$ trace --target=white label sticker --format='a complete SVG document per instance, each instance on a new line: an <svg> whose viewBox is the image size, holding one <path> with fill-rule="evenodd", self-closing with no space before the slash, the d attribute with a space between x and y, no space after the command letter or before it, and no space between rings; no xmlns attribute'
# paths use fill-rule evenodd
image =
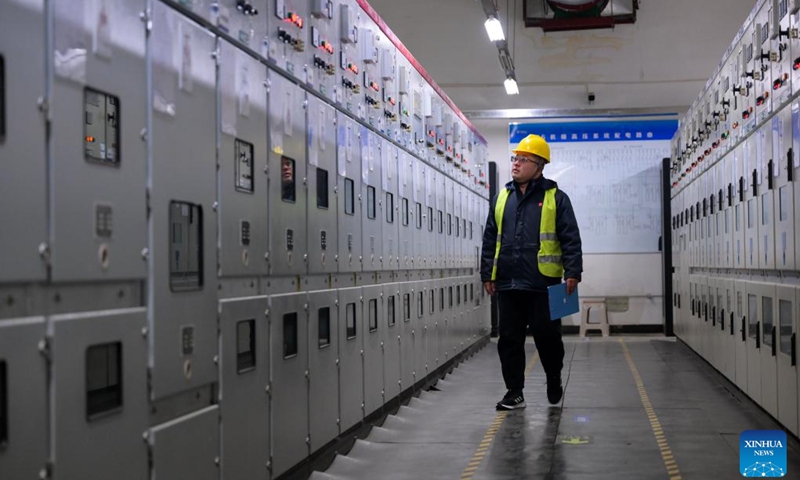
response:
<svg viewBox="0 0 800 480"><path fill-rule="evenodd" d="M110 26L111 8L108 4L109 0L95 0L96 18L96 26L93 32L93 51L98 56L106 58L111 58L112 54L111 41L111 30Z"/></svg>
<svg viewBox="0 0 800 480"><path fill-rule="evenodd" d="M339 176L346 176L346 162L347 150L346 146L347 138L347 128L343 125L338 126L337 150L338 170Z"/></svg>
<svg viewBox="0 0 800 480"><path fill-rule="evenodd" d="M351 125L347 125L346 132L346 161L350 164L352 161L352 141L353 129Z"/></svg>
<svg viewBox="0 0 800 480"><path fill-rule="evenodd" d="M270 49L270 43L269 38L265 36L262 40L261 47L261 56L264 58L271 58Z"/></svg>
<svg viewBox="0 0 800 480"><path fill-rule="evenodd" d="M314 147L314 138L316 130L312 123L308 128L307 138L308 156L309 154L308 160L309 164L316 167L318 166L318 161L319 153L318 149Z"/></svg>
<svg viewBox="0 0 800 480"><path fill-rule="evenodd" d="M327 119L325 107L321 106L320 107L318 118L319 126L319 134L318 136L319 148L322 152L326 151L327 138L326 134L327 128Z"/></svg>
<svg viewBox="0 0 800 480"><path fill-rule="evenodd" d="M250 113L250 88L249 69L245 59L244 60L240 55L239 60L241 64L240 68L238 69L240 77L238 84L238 93L237 91L239 115L243 117L249 117Z"/></svg>
<svg viewBox="0 0 800 480"><path fill-rule="evenodd" d="M179 28L181 43L181 64L179 80L179 88L186 92L192 92L193 88L192 63L192 46L191 31L184 31L191 29L180 22Z"/></svg>
<svg viewBox="0 0 800 480"><path fill-rule="evenodd" d="M292 115L293 99L292 92L288 91L286 94L284 108L284 135L289 137L293 136L293 128Z"/></svg>

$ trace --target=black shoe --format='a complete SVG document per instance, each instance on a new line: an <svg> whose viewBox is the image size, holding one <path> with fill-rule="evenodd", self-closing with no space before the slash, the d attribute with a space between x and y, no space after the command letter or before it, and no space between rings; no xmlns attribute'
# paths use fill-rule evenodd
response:
<svg viewBox="0 0 800 480"><path fill-rule="evenodd" d="M548 376L547 381L547 396L550 403L554 405L560 402L563 395L563 391L560 372L558 375Z"/></svg>
<svg viewBox="0 0 800 480"><path fill-rule="evenodd" d="M500 402L497 403L496 408L498 410L509 410L522 409L526 407L525 401L521 391L513 391L509 390Z"/></svg>

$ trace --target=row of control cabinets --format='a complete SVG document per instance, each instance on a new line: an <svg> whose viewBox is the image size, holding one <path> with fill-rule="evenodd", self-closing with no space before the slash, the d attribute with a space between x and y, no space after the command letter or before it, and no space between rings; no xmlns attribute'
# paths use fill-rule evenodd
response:
<svg viewBox="0 0 800 480"><path fill-rule="evenodd" d="M800 209L797 205L800 194L800 96L800 0L759 0L698 98L682 119L672 143L672 168L671 223L673 278L673 303L676 334L792 432L800 432L798 404L800 375L796 357L800 294L795 280L800 267Z"/></svg>
<svg viewBox="0 0 800 480"><path fill-rule="evenodd" d="M463 172L471 183L482 178L471 167L482 162L485 149L463 119L422 75L416 66L382 29L373 10L363 0L175 0L170 2L187 14L192 15L230 41L378 130L402 146L451 173Z"/></svg>
<svg viewBox="0 0 800 480"><path fill-rule="evenodd" d="M452 359L488 333L488 302L475 272L488 205L486 144L381 31L363 1L203 0L8 0L0 2L0 18L11 27L0 29L0 157L7 160L0 184L0 250L0 290L9 301L0 306L0 478L275 478ZM302 277L328 289L337 279L356 278L373 278L427 278L416 282L308 291L299 286ZM14 316L15 309L37 304L45 292L49 298L29 317ZM111 309L97 300L111 290L120 291Z"/></svg>
<svg viewBox="0 0 800 480"><path fill-rule="evenodd" d="M55 439L52 478L148 478L148 449L152 452L153 468L159 478L267 478L267 464L273 477L280 475L457 355L485 334L488 300L477 277L458 278L226 300L220 301L218 365L208 361L220 383L211 405L155 427L150 427L156 408L147 405L147 340L141 333L146 324L146 309L61 315L48 319L54 331L51 354L54 397L51 429ZM44 317L0 322L0 461L3 478L37 478L47 456L47 370L38 346L46 327ZM220 459L221 477L215 459Z"/></svg>
<svg viewBox="0 0 800 480"><path fill-rule="evenodd" d="M800 329L800 288L796 285L777 283L759 279L696 275L687 273L675 278L673 304L676 314L676 333L731 381L796 435L800 431L798 406L800 373L797 363L797 333Z"/></svg>
<svg viewBox="0 0 800 480"><path fill-rule="evenodd" d="M785 106L744 140L708 168L672 198L672 224L673 264L688 267L726 268L795 271L800 270L800 245L797 241L800 228L800 210L797 206L797 200L800 196L800 156L795 153L800 151L800 101L794 100L792 104Z"/></svg>
<svg viewBox="0 0 800 480"><path fill-rule="evenodd" d="M4 223L25 227L1 239L0 282L41 281L49 275L54 282L113 280L145 277L147 269L141 255L145 246L161 268L169 268L173 289L197 288L214 272L215 225L219 230L221 275L270 275L434 268L472 267L485 215L486 191L475 179L485 178L483 162L457 171L395 143L313 94L164 3L152 2L147 40L140 16L144 4L104 1L82 5L86 11L99 7L101 20L114 23L117 34L99 41L100 32L77 26L76 9L70 2L55 2L53 99L46 106L51 123L50 148L41 148L46 137L43 118L35 104L47 87L38 81L46 76L40 64L28 61L45 53L40 39L23 42L8 33L6 58L8 111L20 112L8 121L9 132L0 148L12 160L0 186ZM44 26L44 15L25 9L39 0L17 0L4 4L3 17ZM148 214L152 215L154 232L148 248ZM30 162L31 151L48 161ZM480 151L485 145L469 141Z"/></svg>
<svg viewBox="0 0 800 480"><path fill-rule="evenodd" d="M800 0L759 0L705 88L688 112L681 118L679 130L672 143L672 183L674 189L682 189L737 145L742 140L763 125L773 113L781 110L800 90Z"/></svg>

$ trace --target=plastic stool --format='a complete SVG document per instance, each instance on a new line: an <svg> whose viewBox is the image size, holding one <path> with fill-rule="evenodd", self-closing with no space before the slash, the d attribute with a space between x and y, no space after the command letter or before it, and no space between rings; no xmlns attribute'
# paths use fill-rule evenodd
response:
<svg viewBox="0 0 800 480"><path fill-rule="evenodd" d="M582 300L582 318L579 333L580 337L586 337L586 332L589 330L600 330L601 334L605 337L609 336L609 327L607 310L605 297L601 299L592 299ZM589 323L590 314L593 309L600 309L600 323Z"/></svg>

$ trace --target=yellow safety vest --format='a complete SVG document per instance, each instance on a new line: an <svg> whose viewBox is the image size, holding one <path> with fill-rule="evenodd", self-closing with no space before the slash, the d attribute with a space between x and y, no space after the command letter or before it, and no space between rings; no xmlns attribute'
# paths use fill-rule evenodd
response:
<svg viewBox="0 0 800 480"><path fill-rule="evenodd" d="M564 273L562 261L562 250L556 234L556 208L555 195L556 187L546 190L543 204L540 227L540 249L537 257L539 270L544 276L559 278L563 277ZM512 190L506 188L501 191L498 197L495 209L495 218L497 226L497 241L491 279L496 280L499 253L500 253L503 217L507 200Z"/></svg>

